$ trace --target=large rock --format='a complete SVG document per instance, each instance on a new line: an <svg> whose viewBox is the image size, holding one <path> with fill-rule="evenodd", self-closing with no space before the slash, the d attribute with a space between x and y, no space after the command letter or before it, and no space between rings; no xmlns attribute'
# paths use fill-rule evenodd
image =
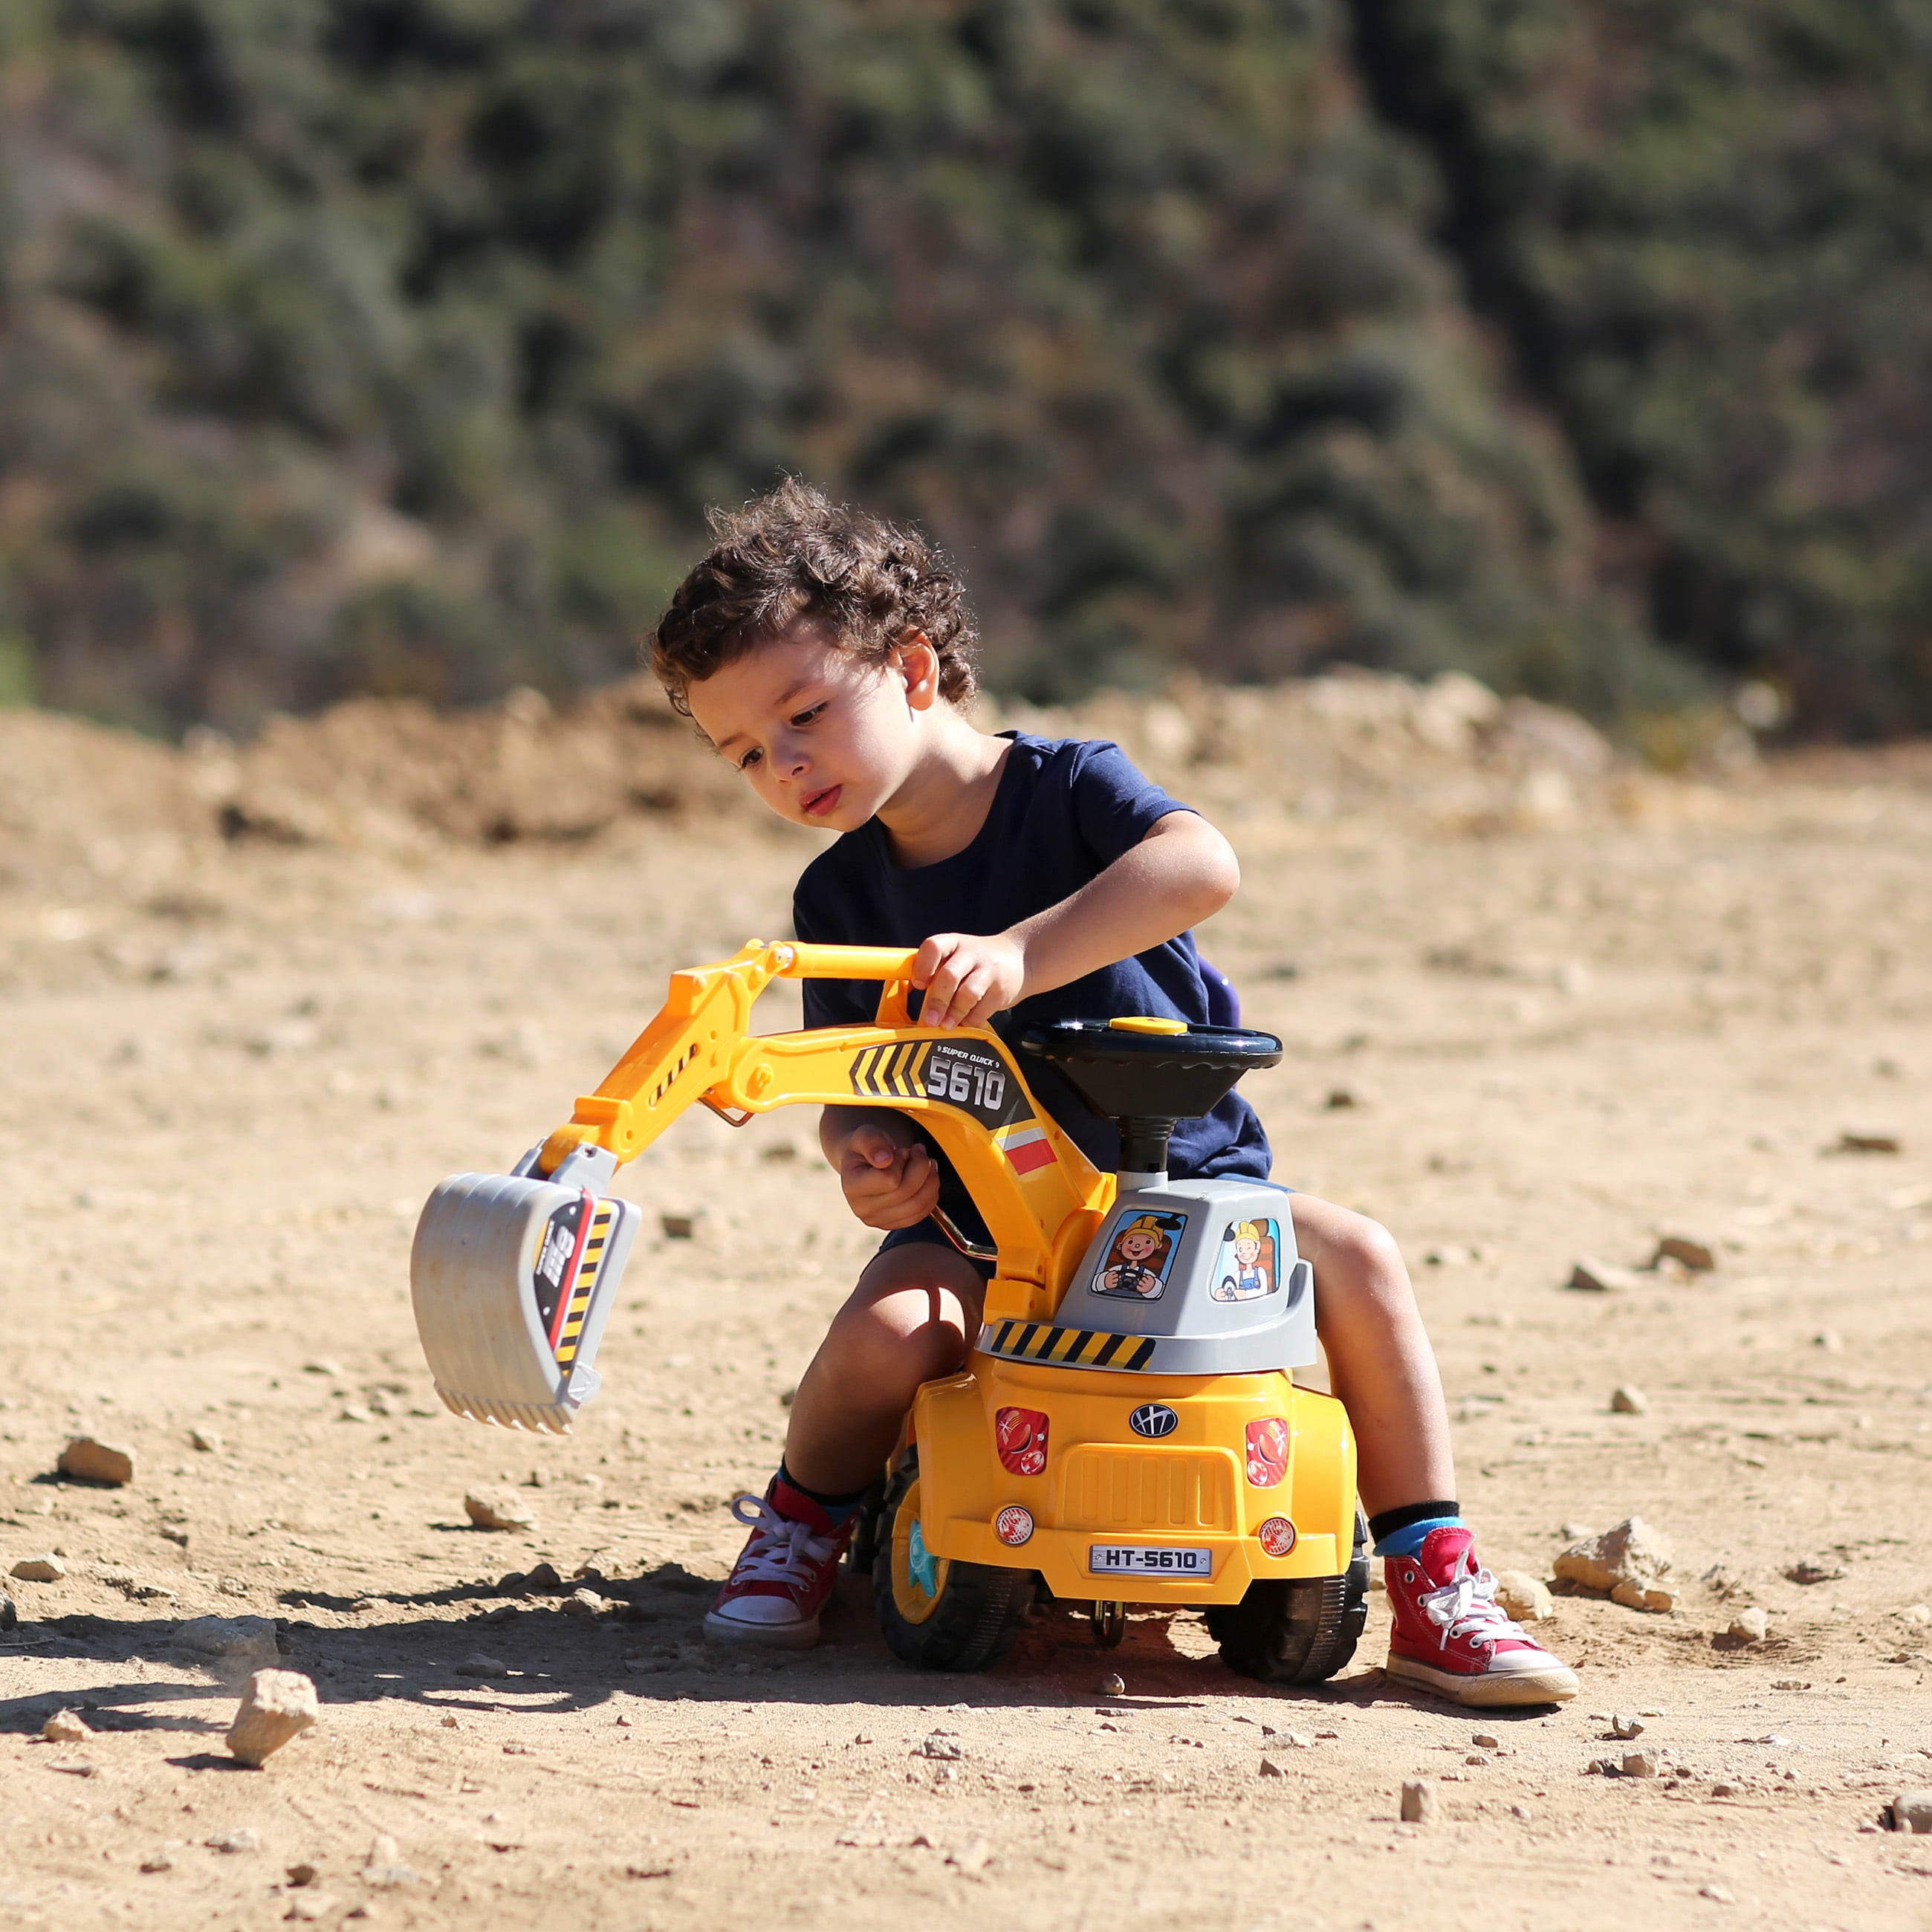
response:
<svg viewBox="0 0 1932 1932"><path fill-rule="evenodd" d="M50 1552L20 1559L12 1566L11 1575L18 1580L36 1582L53 1582L64 1578L68 1573L65 1564L58 1557Z"/></svg>
<svg viewBox="0 0 1932 1932"><path fill-rule="evenodd" d="M113 1486L123 1486L134 1481L136 1466L131 1450L84 1435L72 1438L62 1453L57 1464L58 1474L71 1480Z"/></svg>
<svg viewBox="0 0 1932 1932"><path fill-rule="evenodd" d="M529 1503L515 1490L507 1486L492 1486L472 1490L464 1498L464 1509L472 1524L480 1529L496 1532L526 1532L536 1527L536 1514Z"/></svg>
<svg viewBox="0 0 1932 1932"><path fill-rule="evenodd" d="M259 1767L272 1754L319 1720L320 1708L315 1685L307 1676L283 1669L261 1669L251 1674L236 1717L225 1738L231 1754L243 1764Z"/></svg>
<svg viewBox="0 0 1932 1932"><path fill-rule="evenodd" d="M1615 1602L1635 1609L1664 1612L1676 1606L1676 1594L1666 1580L1672 1567L1671 1552L1662 1538L1640 1517L1632 1516L1598 1536L1580 1540L1557 1556L1553 1567L1556 1577L1589 1593L1609 1595Z"/></svg>

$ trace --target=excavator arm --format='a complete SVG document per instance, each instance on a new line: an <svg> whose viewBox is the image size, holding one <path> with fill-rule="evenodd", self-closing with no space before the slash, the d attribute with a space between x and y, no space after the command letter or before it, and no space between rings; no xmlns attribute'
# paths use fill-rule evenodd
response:
<svg viewBox="0 0 1932 1932"><path fill-rule="evenodd" d="M638 1209L604 1191L611 1175L699 1101L734 1124L784 1105L806 1104L888 1107L917 1118L959 1173L994 1238L998 1260L985 1310L988 1319L1048 1318L1112 1197L1113 1177L1100 1172L1034 1100L1004 1043L988 1030L920 1028L909 1017L910 951L752 940L730 959L674 973L664 1006L597 1088L512 1174L451 1176L425 1205L411 1262L418 1329L445 1402L477 1418L561 1432L598 1384L591 1362L637 1229ZM751 1010L760 993L778 977L881 980L884 989L874 1023L769 1035L750 1030Z"/></svg>

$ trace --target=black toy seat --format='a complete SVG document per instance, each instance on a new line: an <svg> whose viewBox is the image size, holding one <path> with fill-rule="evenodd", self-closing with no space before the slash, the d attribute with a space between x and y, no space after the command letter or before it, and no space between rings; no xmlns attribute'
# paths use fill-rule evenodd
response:
<svg viewBox="0 0 1932 1932"><path fill-rule="evenodd" d="M1018 1038L1022 1051L1054 1064L1094 1112L1117 1120L1122 1137L1120 1172L1136 1174L1165 1174L1168 1139L1178 1120L1206 1114L1226 1096L1246 1071L1276 1066L1282 1055L1282 1042L1267 1033L1156 1018L1129 1018L1112 1020L1067 1020L1027 1028Z"/></svg>

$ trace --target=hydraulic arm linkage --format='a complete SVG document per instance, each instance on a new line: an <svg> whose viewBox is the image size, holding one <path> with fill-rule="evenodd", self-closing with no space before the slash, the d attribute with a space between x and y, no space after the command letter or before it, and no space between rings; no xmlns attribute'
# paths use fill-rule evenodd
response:
<svg viewBox="0 0 1932 1932"><path fill-rule="evenodd" d="M916 1118L961 1175L993 1238L997 1271L986 1303L988 1318L1048 1318L1113 1196L1113 1177L1100 1174L1034 1100L1004 1043L988 1030L916 1026L907 1009L914 954L905 950L752 941L728 960L674 973L664 1006L592 1094L579 1097L573 1115L506 1175L464 1174L445 1180L424 1206L412 1255L412 1282L418 1326L440 1394L452 1408L476 1418L560 1432L599 1384L592 1363L638 1228L638 1210L606 1191L612 1176L698 1101L734 1125L784 1105L806 1104L886 1107ZM765 1035L750 1031L751 1010L760 993L778 977L882 981L884 990L874 1023Z"/></svg>

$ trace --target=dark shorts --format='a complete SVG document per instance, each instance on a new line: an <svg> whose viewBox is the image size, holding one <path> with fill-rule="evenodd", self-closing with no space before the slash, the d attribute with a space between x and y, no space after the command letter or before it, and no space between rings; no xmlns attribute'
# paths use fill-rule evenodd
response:
<svg viewBox="0 0 1932 1932"><path fill-rule="evenodd" d="M914 1244L931 1244L940 1246L957 1255L978 1272L983 1280L990 1282L996 1271L994 1262L962 1254L953 1244L935 1222L929 1218L914 1225L887 1232L878 1251L880 1254L897 1247ZM964 1229L971 1238L985 1239L982 1232L976 1227Z"/></svg>

